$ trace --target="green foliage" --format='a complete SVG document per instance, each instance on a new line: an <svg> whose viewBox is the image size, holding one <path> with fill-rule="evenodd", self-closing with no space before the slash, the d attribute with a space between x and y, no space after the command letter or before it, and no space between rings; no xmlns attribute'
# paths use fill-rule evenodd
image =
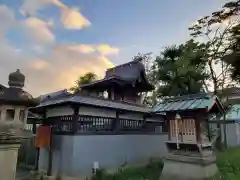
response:
<svg viewBox="0 0 240 180"><path fill-rule="evenodd" d="M163 163L160 161L150 161L149 164L143 167L132 167L120 169L119 170L117 173L113 174L108 174L103 170L99 170L93 178L92 176L92 180L158 180L160 176L161 171L163 167Z"/></svg>
<svg viewBox="0 0 240 180"><path fill-rule="evenodd" d="M235 80L237 80L238 74L237 68L239 68L237 60L239 57L239 42L240 6L240 0L235 1L237 0L226 3L220 11L213 12L210 16L206 16L200 19L191 27L189 29L192 37L199 41L205 42L205 53L204 57L207 62L207 67L210 73L210 81L214 88L214 93L217 93L218 90L223 88L231 82L227 81L231 76ZM214 70L214 66L218 65L218 70ZM221 69L219 74L219 68Z"/></svg>
<svg viewBox="0 0 240 180"><path fill-rule="evenodd" d="M71 91L74 93L80 92L81 90L81 86L87 84L88 84L96 80L97 79L97 75L91 72L89 72L87 73L82 76L81 76L76 80L75 85L76 86L71 87L70 90Z"/></svg>
<svg viewBox="0 0 240 180"><path fill-rule="evenodd" d="M124 169L112 175L108 175L104 170L99 171L93 178L92 180L158 180L160 176L161 171L163 167L163 163L160 161L151 161L147 166L143 167L133 167ZM240 178L240 149L238 148L233 148L224 152L218 153L217 156L217 165L219 169L220 172L214 177L207 180L239 180Z"/></svg>
<svg viewBox="0 0 240 180"><path fill-rule="evenodd" d="M149 74L149 78L152 83L157 85L156 89L156 93L158 97L165 96L176 96L181 95L198 93L202 91L204 82L208 75L205 71L205 62L203 58L202 58L204 53L203 51L202 44L198 43L193 40L189 40L184 44L178 46L174 45L175 46L168 47L158 56L156 58L152 66L151 71Z"/></svg>
<svg viewBox="0 0 240 180"><path fill-rule="evenodd" d="M228 180L236 180L240 179L240 160L239 162L240 154L240 149L238 148L233 148L218 154L217 157L217 165L219 169L220 173L218 176L218 177L213 178L213 180L223 180L221 179Z"/></svg>

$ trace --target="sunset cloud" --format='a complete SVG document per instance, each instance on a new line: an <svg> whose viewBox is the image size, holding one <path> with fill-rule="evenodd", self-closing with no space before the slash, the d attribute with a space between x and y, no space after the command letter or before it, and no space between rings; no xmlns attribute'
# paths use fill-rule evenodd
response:
<svg viewBox="0 0 240 180"><path fill-rule="evenodd" d="M25 72L29 82L28 85L28 89L32 91L36 94L42 94L61 89L70 88L74 83L79 76L83 75L88 72L92 72L96 73L99 77L103 77L106 69L113 67L113 65L110 60L104 57L99 56L99 55L78 53L80 52L73 50L67 45L56 45L52 50L51 54L43 60L30 62ZM40 71L36 71L36 67L39 70L40 67ZM44 63L47 62L47 64Z"/></svg>
<svg viewBox="0 0 240 180"><path fill-rule="evenodd" d="M70 45L67 47L71 50L77 51L82 53L87 54L95 52L95 48L91 45L81 44L77 45Z"/></svg>
<svg viewBox="0 0 240 180"><path fill-rule="evenodd" d="M46 22L42 20L35 17L29 17L31 18L27 18L23 23L23 27L25 30L25 34L29 37L31 41L33 41L37 43L49 43L54 42L55 38L55 36L51 30L50 27L49 22Z"/></svg>
<svg viewBox="0 0 240 180"><path fill-rule="evenodd" d="M65 8L61 8L61 21L63 24L65 28L70 29L82 29L89 26L90 24L90 22L77 10L72 8L68 8L64 7Z"/></svg>
<svg viewBox="0 0 240 180"><path fill-rule="evenodd" d="M99 44L96 48L103 56L116 55L119 53L119 49L115 47L112 47L107 44L101 44L100 46Z"/></svg>
<svg viewBox="0 0 240 180"><path fill-rule="evenodd" d="M25 16L35 16L37 11L45 7L46 6L52 5L58 7L60 11L61 16L60 19L63 25L66 29L81 29L87 27L91 24L76 8L71 8L66 5L59 0L24 0L24 2L20 9L21 14Z"/></svg>
<svg viewBox="0 0 240 180"><path fill-rule="evenodd" d="M35 69L38 70L42 70L47 68L50 67L50 63L47 62L43 60L35 60L29 63L29 68Z"/></svg>
<svg viewBox="0 0 240 180"><path fill-rule="evenodd" d="M81 29L90 25L90 22L76 9L68 7L59 0L24 0L24 2L19 11L25 16L23 20L15 19L14 11L6 6L0 6L0 38L2 38L0 42L1 63L0 70L0 84L6 85L8 80L8 74L19 69L26 77L25 89L35 96L47 93L61 89L70 88L78 77L88 72L94 72L100 78L104 76L106 69L113 67L114 65L107 57L111 55L118 55L119 49L108 44L85 44L80 42L64 43L60 41L55 33L58 27L60 28L53 17L39 17L37 11L38 11L47 6L52 5L58 7L60 11L60 15L59 19L62 23L66 32L70 29ZM22 41L18 41L16 45L11 42L4 36L12 26L17 29Z"/></svg>

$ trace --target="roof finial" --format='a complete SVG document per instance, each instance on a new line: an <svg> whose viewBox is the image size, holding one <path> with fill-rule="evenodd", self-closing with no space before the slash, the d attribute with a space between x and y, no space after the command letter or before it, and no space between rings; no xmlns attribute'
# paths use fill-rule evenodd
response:
<svg viewBox="0 0 240 180"><path fill-rule="evenodd" d="M13 87L20 88L24 87L25 77L20 71L20 69L17 69L16 72L14 72L9 74L9 79L8 83L10 87Z"/></svg>

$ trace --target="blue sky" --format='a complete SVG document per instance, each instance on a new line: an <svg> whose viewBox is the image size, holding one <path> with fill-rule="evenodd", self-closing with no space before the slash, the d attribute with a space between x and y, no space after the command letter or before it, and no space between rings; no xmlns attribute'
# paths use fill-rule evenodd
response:
<svg viewBox="0 0 240 180"><path fill-rule="evenodd" d="M17 68L21 68L28 80L26 86L34 95L49 92L63 88L67 88L73 84L77 76L81 75L88 71L93 71L102 76L106 68L129 61L135 55L139 52L142 53L152 52L157 55L164 46L182 43L188 39L188 28L195 21L201 17L219 9L226 0L151 0L41 0L0 0L0 34L3 40L0 46L0 51L6 54L5 58L11 60L2 60L0 68L2 68L1 76L0 83L6 84L8 73ZM55 83L46 81L50 76ZM36 84L36 78L38 78L38 84Z"/></svg>

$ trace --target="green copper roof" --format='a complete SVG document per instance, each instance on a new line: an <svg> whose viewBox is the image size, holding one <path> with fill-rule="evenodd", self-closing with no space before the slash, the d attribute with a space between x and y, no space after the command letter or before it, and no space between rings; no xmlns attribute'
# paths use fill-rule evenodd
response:
<svg viewBox="0 0 240 180"><path fill-rule="evenodd" d="M219 101L217 97L209 94L204 93L202 94L198 94L183 96L172 98L166 99L156 105L153 109L155 112L159 112L178 111L190 110L201 109L205 109L203 108L210 109L216 102L222 109L222 106Z"/></svg>

